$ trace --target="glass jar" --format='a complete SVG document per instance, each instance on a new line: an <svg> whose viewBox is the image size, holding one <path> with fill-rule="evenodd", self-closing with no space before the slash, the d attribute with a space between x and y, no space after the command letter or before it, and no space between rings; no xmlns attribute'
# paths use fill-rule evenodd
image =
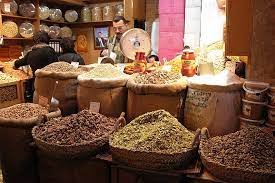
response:
<svg viewBox="0 0 275 183"><path fill-rule="evenodd" d="M45 20L49 18L50 14L50 10L47 6L43 5L39 6L39 17L41 20Z"/></svg>
<svg viewBox="0 0 275 183"><path fill-rule="evenodd" d="M50 20L55 21L62 21L62 11L59 9L50 9L50 15L49 16Z"/></svg>
<svg viewBox="0 0 275 183"><path fill-rule="evenodd" d="M91 11L89 7L83 7L81 11L81 21L84 22L91 22L92 21L91 18L92 18Z"/></svg>
<svg viewBox="0 0 275 183"><path fill-rule="evenodd" d="M18 3L17 5L16 1L12 0L11 2L1 2L1 9L2 13L6 14L15 15L16 15L16 14L18 10Z"/></svg>
<svg viewBox="0 0 275 183"><path fill-rule="evenodd" d="M35 7L33 3L27 2L25 3L23 3L19 5L19 14L25 17L34 17L35 15Z"/></svg>
<svg viewBox="0 0 275 183"><path fill-rule="evenodd" d="M54 39L58 39L60 36L61 32L61 28L59 26L55 25L51 26L49 28L49 34L50 38Z"/></svg>
<svg viewBox="0 0 275 183"><path fill-rule="evenodd" d="M17 36L18 34L18 27L16 23L12 21L7 21L3 22L2 28L2 32L3 36L10 38L13 38Z"/></svg>
<svg viewBox="0 0 275 183"><path fill-rule="evenodd" d="M115 11L115 15L118 16L124 16L124 7L122 3L117 5L116 4Z"/></svg>
<svg viewBox="0 0 275 183"><path fill-rule="evenodd" d="M114 11L112 6L111 5L107 5L103 7L103 21L112 21L114 16Z"/></svg>
<svg viewBox="0 0 275 183"><path fill-rule="evenodd" d="M29 22L25 22L21 24L19 28L19 33L22 37L26 38L30 38L33 37L34 31L34 25Z"/></svg>
<svg viewBox="0 0 275 183"><path fill-rule="evenodd" d="M181 71L183 76L191 77L195 75L197 71L197 66L196 64L194 51L189 49L185 49L184 51L183 49L183 53L181 58L182 62L182 67Z"/></svg>
<svg viewBox="0 0 275 183"><path fill-rule="evenodd" d="M100 6L97 5L93 7L92 10L92 21L95 22L102 21L102 11Z"/></svg>
<svg viewBox="0 0 275 183"><path fill-rule="evenodd" d="M69 22L76 22L78 18L78 13L74 10L67 10L65 13L65 20Z"/></svg>
<svg viewBox="0 0 275 183"><path fill-rule="evenodd" d="M72 32L71 28L70 28L66 26L65 26L61 28L61 35L60 33L61 37L62 38L68 37L71 38L73 33Z"/></svg>
<svg viewBox="0 0 275 183"><path fill-rule="evenodd" d="M43 32L49 33L49 27L47 25L43 24L41 24L40 27L40 31L45 31Z"/></svg>

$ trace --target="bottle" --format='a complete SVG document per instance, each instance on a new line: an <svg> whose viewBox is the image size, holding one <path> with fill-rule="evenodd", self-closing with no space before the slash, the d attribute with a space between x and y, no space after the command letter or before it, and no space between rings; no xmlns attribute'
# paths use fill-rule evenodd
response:
<svg viewBox="0 0 275 183"><path fill-rule="evenodd" d="M181 58L182 62L182 67L181 71L183 76L191 77L195 75L196 73L197 68L195 60L195 55L193 50L189 49L185 49L184 51L183 49L183 53Z"/></svg>
<svg viewBox="0 0 275 183"><path fill-rule="evenodd" d="M136 52L134 66L134 73L142 73L146 71L146 68L147 62L145 58L145 53L143 52Z"/></svg>

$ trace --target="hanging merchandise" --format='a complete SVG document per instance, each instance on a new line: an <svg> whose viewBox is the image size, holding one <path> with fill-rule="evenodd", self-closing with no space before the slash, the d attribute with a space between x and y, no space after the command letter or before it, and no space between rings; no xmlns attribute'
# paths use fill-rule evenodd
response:
<svg viewBox="0 0 275 183"><path fill-rule="evenodd" d="M12 21L5 21L4 23L3 21L2 28L2 32L3 36L10 38L13 38L17 36L18 34L18 27L16 23Z"/></svg>
<svg viewBox="0 0 275 183"><path fill-rule="evenodd" d="M103 21L112 21L114 16L114 11L112 6L108 4L109 5L104 6L103 9Z"/></svg>
<svg viewBox="0 0 275 183"><path fill-rule="evenodd" d="M22 37L27 38L32 38L34 34L34 25L28 22L25 22L21 24L19 28L19 32Z"/></svg>
<svg viewBox="0 0 275 183"><path fill-rule="evenodd" d="M92 8L92 20L93 22L97 22L102 21L102 11L100 6L96 5Z"/></svg>
<svg viewBox="0 0 275 183"><path fill-rule="evenodd" d="M83 7L81 11L81 21L84 22L91 22L92 20L92 16L90 8L86 6L87 7Z"/></svg>
<svg viewBox="0 0 275 183"><path fill-rule="evenodd" d="M74 10L67 10L65 13L65 20L69 22L76 22L78 19L78 13Z"/></svg>
<svg viewBox="0 0 275 183"><path fill-rule="evenodd" d="M9 2L4 1L0 1L1 9L2 13L7 14L16 15L16 14L18 10L18 3L17 5L16 1L13 0Z"/></svg>
<svg viewBox="0 0 275 183"><path fill-rule="evenodd" d="M50 10L49 7L45 6L47 5L42 5L40 6L39 7L39 17L41 20L45 20L49 18L50 14Z"/></svg>
<svg viewBox="0 0 275 183"><path fill-rule="evenodd" d="M35 16L35 12L36 12L34 4L29 2L25 2L19 5L19 14L25 17L33 17Z"/></svg>

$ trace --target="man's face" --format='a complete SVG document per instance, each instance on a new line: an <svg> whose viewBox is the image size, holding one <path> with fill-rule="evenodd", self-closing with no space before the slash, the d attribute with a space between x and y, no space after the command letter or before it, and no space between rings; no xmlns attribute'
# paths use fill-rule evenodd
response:
<svg viewBox="0 0 275 183"><path fill-rule="evenodd" d="M98 37L102 38L103 36L103 35L100 31L98 34Z"/></svg>
<svg viewBox="0 0 275 183"><path fill-rule="evenodd" d="M127 28L127 24L124 23L123 20L121 20L117 22L113 22L113 28L115 33L118 38L122 38L121 37L124 32L126 32Z"/></svg>

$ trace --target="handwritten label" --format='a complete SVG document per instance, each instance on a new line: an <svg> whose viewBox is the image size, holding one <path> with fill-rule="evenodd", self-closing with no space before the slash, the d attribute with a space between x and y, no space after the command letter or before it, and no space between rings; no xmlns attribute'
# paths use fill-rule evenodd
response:
<svg viewBox="0 0 275 183"><path fill-rule="evenodd" d="M11 10L10 3L4 3L4 11L6 12L10 12Z"/></svg>
<svg viewBox="0 0 275 183"><path fill-rule="evenodd" d="M48 107L47 108L49 107L48 101L49 102L48 98L40 95L39 97L38 104L44 107Z"/></svg>
<svg viewBox="0 0 275 183"><path fill-rule="evenodd" d="M100 107L100 103L98 102L90 102L90 111L94 112L99 113Z"/></svg>
<svg viewBox="0 0 275 183"><path fill-rule="evenodd" d="M77 69L79 66L79 62L71 62L71 65L75 68Z"/></svg>

